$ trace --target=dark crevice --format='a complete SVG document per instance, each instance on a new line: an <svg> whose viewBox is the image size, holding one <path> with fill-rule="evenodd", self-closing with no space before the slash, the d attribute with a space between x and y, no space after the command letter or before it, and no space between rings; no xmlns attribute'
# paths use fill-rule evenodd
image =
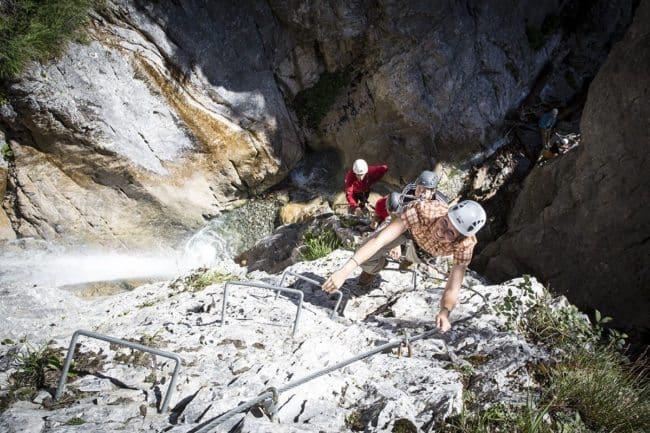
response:
<svg viewBox="0 0 650 433"><path fill-rule="evenodd" d="M307 401L308 400L304 400L301 405L301 408L299 413L294 417L293 422L295 423L299 422L299 417L304 413Z"/></svg>

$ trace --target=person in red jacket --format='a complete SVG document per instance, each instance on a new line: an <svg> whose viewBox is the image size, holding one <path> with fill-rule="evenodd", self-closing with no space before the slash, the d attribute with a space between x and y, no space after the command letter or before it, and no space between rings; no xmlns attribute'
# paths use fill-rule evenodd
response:
<svg viewBox="0 0 650 433"><path fill-rule="evenodd" d="M375 202L374 217L372 222L369 227L374 230L380 226L386 219L393 216L394 213L398 211L400 204L400 194L396 192L391 192L390 194L378 199L376 203Z"/></svg>
<svg viewBox="0 0 650 433"><path fill-rule="evenodd" d="M371 186L380 180L388 170L388 165L377 165L369 166L364 159L357 159L354 163L352 169L347 172L345 179L345 189L346 197L349 207L349 212L357 215L361 215L363 210L366 206Z"/></svg>

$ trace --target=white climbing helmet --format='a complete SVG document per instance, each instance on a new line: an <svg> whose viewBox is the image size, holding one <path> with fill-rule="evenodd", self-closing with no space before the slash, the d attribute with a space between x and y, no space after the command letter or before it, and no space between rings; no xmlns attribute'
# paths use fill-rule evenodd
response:
<svg viewBox="0 0 650 433"><path fill-rule="evenodd" d="M453 225L462 235L467 236L475 235L484 225L486 221L486 212L480 204L475 201L469 200L465 200L449 208L448 213L449 219Z"/></svg>
<svg viewBox="0 0 650 433"><path fill-rule="evenodd" d="M357 175L365 175L368 171L368 165L366 161L362 159L358 159L354 161L353 166L353 172Z"/></svg>

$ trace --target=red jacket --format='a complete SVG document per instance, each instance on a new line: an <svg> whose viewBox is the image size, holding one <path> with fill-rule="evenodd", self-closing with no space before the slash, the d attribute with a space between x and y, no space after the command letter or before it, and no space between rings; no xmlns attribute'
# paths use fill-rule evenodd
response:
<svg viewBox="0 0 650 433"><path fill-rule="evenodd" d="M375 207L374 213L376 218L380 223L384 221L389 215L386 204L387 203L388 195L377 200Z"/></svg>
<svg viewBox="0 0 650 433"><path fill-rule="evenodd" d="M351 208L357 208L359 205L354 197L355 194L362 193L369 193L371 186L382 178L388 170L388 165L374 165L368 167L368 172L362 180L358 180L356 176L352 170L349 170L345 178L345 190L347 202Z"/></svg>

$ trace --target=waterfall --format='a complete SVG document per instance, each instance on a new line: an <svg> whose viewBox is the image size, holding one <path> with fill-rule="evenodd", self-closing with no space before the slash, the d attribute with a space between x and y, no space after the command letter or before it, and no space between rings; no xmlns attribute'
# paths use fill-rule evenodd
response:
<svg viewBox="0 0 650 433"><path fill-rule="evenodd" d="M231 263L234 256L252 246L259 239L272 233L278 206L273 200L252 200L238 208L221 214L208 223L177 248L158 247L145 251L118 251L82 246L63 246L36 239L22 239L5 244L0 251L0 287L59 287L101 282L115 282L127 280L160 280L174 278L199 267L211 267L226 262Z"/></svg>

